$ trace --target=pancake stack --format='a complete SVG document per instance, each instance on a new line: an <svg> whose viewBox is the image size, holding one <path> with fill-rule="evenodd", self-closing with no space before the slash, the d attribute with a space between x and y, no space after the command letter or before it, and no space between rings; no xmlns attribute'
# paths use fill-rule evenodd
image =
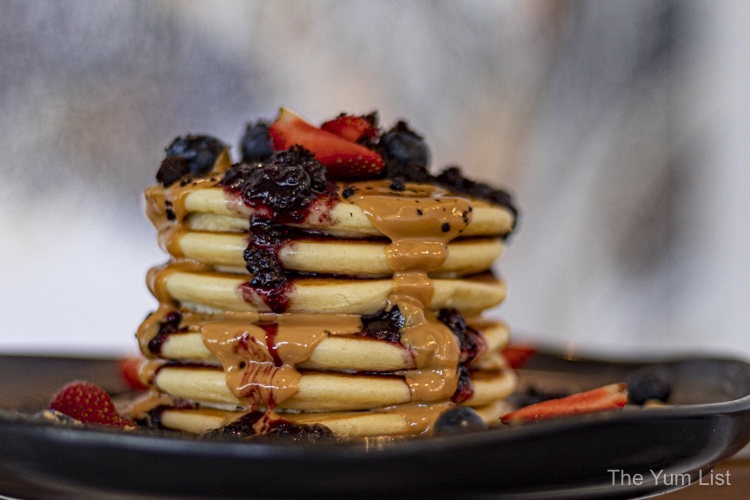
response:
<svg viewBox="0 0 750 500"><path fill-rule="evenodd" d="M249 125L243 144L243 161L231 166L227 146L207 136L180 137L170 146L157 176L160 183L145 190L147 215L158 231L160 245L170 254L169 262L148 272L148 285L160 305L142 324L137 335L142 353L148 358L140 377L152 390L128 410L129 415L153 425L197 433L213 432L246 435L277 433L331 434L344 437L429 434L439 416L457 405L473 407L485 422L494 422L507 410L502 400L515 389L516 379L500 353L510 337L506 324L481 319L481 312L504 301L506 286L489 271L514 227L516 213L506 193L463 178L455 167L433 177L426 169L426 155L408 158L398 146L410 141L420 147L422 139L402 122L385 133L379 129L374 115L360 117L341 116L317 128L284 108L274 124Z"/></svg>

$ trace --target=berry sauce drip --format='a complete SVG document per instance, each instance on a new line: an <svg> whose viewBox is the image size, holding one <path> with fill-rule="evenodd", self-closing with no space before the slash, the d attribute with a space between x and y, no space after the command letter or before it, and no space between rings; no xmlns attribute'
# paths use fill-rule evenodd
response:
<svg viewBox="0 0 750 500"><path fill-rule="evenodd" d="M301 146L293 146L287 150L275 152L270 158L259 162L243 162L232 166L225 174L221 184L228 192L240 194L244 203L263 213L267 218L281 222L300 222L308 215L310 207L316 199L322 196L334 197L336 191L334 185L327 180L326 169L313 155L310 151Z"/></svg>
<svg viewBox="0 0 750 500"><path fill-rule="evenodd" d="M268 289L258 287L254 287L248 282L241 284L239 288L245 301L249 303L255 303L254 298L257 296L269 307L272 312L279 314L285 312L288 308L290 304L289 294L293 289L293 281L287 281L280 287Z"/></svg>
<svg viewBox="0 0 750 500"><path fill-rule="evenodd" d="M254 276L250 283L254 286L270 289L282 287L287 280L278 257L280 249L290 241L290 231L282 225L274 224L264 218L253 216L250 222L248 242L248 246L244 252L244 256L247 270Z"/></svg>
<svg viewBox="0 0 750 500"><path fill-rule="evenodd" d="M247 269L253 276L251 281L242 285L243 296L252 303L253 291L274 312L279 313L284 312L288 307L289 301L288 294L292 288L292 283L287 277L279 260L278 255L281 248L290 241L290 230L278 224L273 223L266 219L256 215L251 218L249 231L248 244L244 254Z"/></svg>
<svg viewBox="0 0 750 500"><path fill-rule="evenodd" d="M468 365L480 354L486 350L486 343L479 333L474 329L467 325L465 320L459 311L452 309L441 309L438 315L438 319L446 325L457 337L459 341L461 352L460 363Z"/></svg>
<svg viewBox="0 0 750 500"><path fill-rule="evenodd" d="M471 398L474 393L474 390L469 371L463 364L458 369L458 385L456 390L451 399L452 402L459 404L464 402Z"/></svg>
<svg viewBox="0 0 750 500"><path fill-rule="evenodd" d="M259 326L265 331L266 335L266 343L269 353L273 359L275 367L280 367L284 364L278 353L278 347L276 343L276 339L278 332L278 324L274 323L275 324L261 325Z"/></svg>
<svg viewBox="0 0 750 500"><path fill-rule="evenodd" d="M148 346L149 351L155 355L159 355L164 342L170 334L187 331L187 327L180 328L180 324L182 320L182 313L178 311L171 311L166 315L164 320L159 325L157 334L149 341Z"/></svg>
<svg viewBox="0 0 750 500"><path fill-rule="evenodd" d="M399 310L398 306L394 306L390 311L383 310L371 315L362 315L361 320L363 325L363 329L360 335L380 340L384 340L393 343L400 343L401 337L401 330L405 323L405 319Z"/></svg>

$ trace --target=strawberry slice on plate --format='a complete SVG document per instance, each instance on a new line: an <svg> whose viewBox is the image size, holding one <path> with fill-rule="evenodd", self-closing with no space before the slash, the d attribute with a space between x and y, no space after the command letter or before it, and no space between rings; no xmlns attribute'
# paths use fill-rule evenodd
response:
<svg viewBox="0 0 750 500"><path fill-rule="evenodd" d="M121 360L118 364L119 373L122 379L128 386L130 388L137 391L143 391L147 389L147 386L139 379L139 372L144 360L142 358L128 357Z"/></svg>
<svg viewBox="0 0 750 500"><path fill-rule="evenodd" d="M115 407L110 397L105 391L95 384L81 381L75 381L64 386L55 396L49 406L50 409L55 410L86 424L97 424L120 427L136 427L136 423L130 419L120 416Z"/></svg>
<svg viewBox="0 0 750 500"><path fill-rule="evenodd" d="M626 383L616 383L588 391L575 394L562 398L549 400L534 404L509 413L502 417L503 423L514 424L536 421L558 417L597 412L622 408L627 401Z"/></svg>
<svg viewBox="0 0 750 500"><path fill-rule="evenodd" d="M337 117L322 124L321 129L334 134L351 142L357 142L364 138L374 138L378 136L377 119L375 113L361 116L353 116L342 113Z"/></svg>
<svg viewBox="0 0 750 500"><path fill-rule="evenodd" d="M347 140L333 133L321 129L309 123L292 111L286 108L281 108L279 116L269 129L273 144L274 150L285 150L296 144L310 150L315 156L327 169L330 178L334 180L349 180L375 176L383 170L384 164L381 156L375 152L361 145Z"/></svg>
<svg viewBox="0 0 750 500"><path fill-rule="evenodd" d="M520 368L532 357L536 354L536 348L518 345L510 345L501 350L502 355L512 368L516 369Z"/></svg>

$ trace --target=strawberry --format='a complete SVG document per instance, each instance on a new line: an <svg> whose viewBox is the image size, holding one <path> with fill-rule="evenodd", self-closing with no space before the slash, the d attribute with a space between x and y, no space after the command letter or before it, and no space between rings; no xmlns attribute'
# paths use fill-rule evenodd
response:
<svg viewBox="0 0 750 500"><path fill-rule="evenodd" d="M140 380L139 375L140 368L143 362L142 358L130 357L121 360L118 365L119 371L121 378L132 390L141 391L146 390L147 386Z"/></svg>
<svg viewBox="0 0 750 500"><path fill-rule="evenodd" d="M621 408L627 403L626 384L620 383L606 386L562 398L549 400L527 406L507 414L501 418L504 423L514 424L585 413L590 413Z"/></svg>
<svg viewBox="0 0 750 500"><path fill-rule="evenodd" d="M329 176L332 180L349 180L375 176L383 170L383 161L381 156L373 151L363 146L345 139L333 133L320 129L309 123L292 111L286 108L281 108L279 116L269 129L273 144L274 150L287 150L296 143L311 151L315 156L327 169Z"/></svg>
<svg viewBox="0 0 750 500"><path fill-rule="evenodd" d="M48 407L87 424L97 424L121 427L136 427L135 422L119 415L109 395L102 389L94 384L81 381L75 381L64 386L55 396Z"/></svg>
<svg viewBox="0 0 750 500"><path fill-rule="evenodd" d="M330 132L351 142L358 142L364 138L374 138L378 136L378 129L376 125L377 116L373 113L369 115L357 116L347 115L343 113L337 117L322 124L321 129L325 131Z"/></svg>
<svg viewBox="0 0 750 500"><path fill-rule="evenodd" d="M512 346L508 346L501 350L501 353L512 368L517 369L523 366L536 352L535 348L517 345Z"/></svg>

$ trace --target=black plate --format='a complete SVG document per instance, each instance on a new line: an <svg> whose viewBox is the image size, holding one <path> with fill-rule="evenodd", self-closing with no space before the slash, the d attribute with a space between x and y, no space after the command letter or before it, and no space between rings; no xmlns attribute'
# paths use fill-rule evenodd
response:
<svg viewBox="0 0 750 500"><path fill-rule="evenodd" d="M97 360L0 356L0 419L0 494L25 498L98 497L130 498L159 497L280 497L427 496L453 497L457 495L482 494L519 498L631 497L666 491L676 487L654 480L651 471L663 472L662 477L678 477L677 487L688 477L694 479L750 441L750 365L737 361L718 359L690 359L667 362L674 374L672 406L649 409L628 409L462 435L398 441L372 439L337 445L304 445L279 442L220 442L146 431L127 433L107 429L67 428L31 421L26 412L40 408L61 384L80 377L100 384L110 391L120 390L115 361ZM622 380L628 372L644 364L567 360L550 355L537 355L521 373L522 382L547 390L579 391ZM642 485L629 484L612 470L644 475Z"/></svg>

